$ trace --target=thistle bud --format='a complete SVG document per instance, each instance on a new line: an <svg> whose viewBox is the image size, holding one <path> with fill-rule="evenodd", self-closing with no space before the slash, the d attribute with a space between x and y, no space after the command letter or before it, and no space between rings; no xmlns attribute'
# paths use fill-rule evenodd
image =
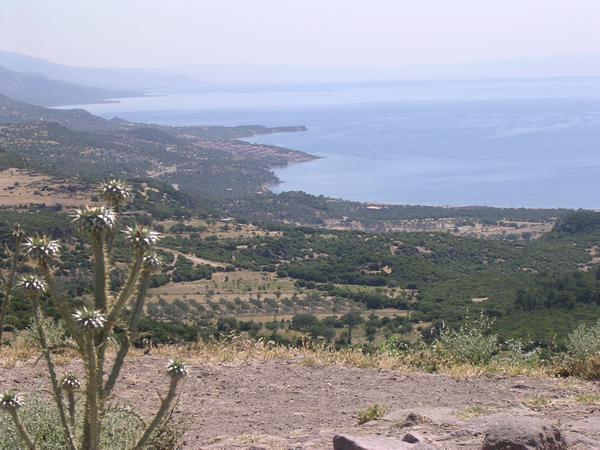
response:
<svg viewBox="0 0 600 450"><path fill-rule="evenodd" d="M124 231L127 238L134 247L140 249L147 249L153 246L159 241L160 237L159 233L152 230L144 226L138 225L132 227L127 227Z"/></svg>
<svg viewBox="0 0 600 450"><path fill-rule="evenodd" d="M127 202L129 202L132 196L130 185L122 181L115 179L110 179L100 183L100 193L107 204L113 208L117 209Z"/></svg>
<svg viewBox="0 0 600 450"><path fill-rule="evenodd" d="M185 364L180 360L169 360L166 366L167 373L173 378L182 378L186 376L189 372Z"/></svg>
<svg viewBox="0 0 600 450"><path fill-rule="evenodd" d="M46 291L46 285L44 281L37 276L33 274L28 274L21 277L18 284L26 293L30 298L36 298L41 295Z"/></svg>
<svg viewBox="0 0 600 450"><path fill-rule="evenodd" d="M159 255L155 252L151 251L144 256L143 264L143 268L151 272L158 272L162 266L162 260Z"/></svg>
<svg viewBox="0 0 600 450"><path fill-rule="evenodd" d="M110 231L116 226L116 216L113 210L104 206L92 207L87 206L76 211L73 221L75 222L78 229L83 235L91 235Z"/></svg>
<svg viewBox="0 0 600 450"><path fill-rule="evenodd" d="M70 372L66 374L62 377L61 383L61 387L65 390L70 391L74 391L80 389L82 384L78 377L74 374Z"/></svg>
<svg viewBox="0 0 600 450"><path fill-rule="evenodd" d="M0 400L0 407L5 410L9 411L11 410L15 410L23 406L23 402L20 396L16 393L11 391L6 391L2 396Z"/></svg>
<svg viewBox="0 0 600 450"><path fill-rule="evenodd" d="M27 238L24 244L25 249L27 254L34 259L41 262L47 262L58 257L60 250L60 246L58 241L52 240L44 235L36 235Z"/></svg>
<svg viewBox="0 0 600 450"><path fill-rule="evenodd" d="M73 318L78 325L84 329L95 330L103 328L105 323L106 323L106 319L102 313L98 311L84 307L72 314Z"/></svg>

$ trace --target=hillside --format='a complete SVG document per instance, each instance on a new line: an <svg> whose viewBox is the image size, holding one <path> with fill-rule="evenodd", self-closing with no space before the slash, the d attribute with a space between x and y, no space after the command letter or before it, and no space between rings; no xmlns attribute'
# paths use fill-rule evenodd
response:
<svg viewBox="0 0 600 450"><path fill-rule="evenodd" d="M291 192L276 195L268 192L268 186L280 182L272 172L273 168L310 160L312 156L302 152L271 146L251 144L239 140L245 137L259 134L305 130L304 126L267 127L255 125L230 127L216 126L199 126L177 127L135 123L119 119L106 120L82 110L56 110L28 104L0 95L0 123L15 124L2 129L0 144L8 152L17 156L26 155L34 166L36 158L46 163L48 154L56 158L54 168L70 175L103 176L109 173L119 173L125 176L147 176L177 187L188 194L199 196L224 215L267 223L285 223L354 230L383 231L445 231L476 235L497 236L529 234L535 236L557 218L570 211L562 209L491 208L487 207L450 208L404 205L370 205ZM484 229L480 225L495 225L504 220L510 222L536 222L538 228L517 230L504 227ZM69 160L62 164L60 155L52 151L58 145L65 145ZM89 160L86 155L90 143L96 144L98 156ZM105 163L114 156L118 167L113 172ZM34 122L54 122L62 127ZM86 164L71 164L79 159ZM140 167L140 159L148 157ZM47 140L54 143L46 147Z"/></svg>
<svg viewBox="0 0 600 450"><path fill-rule="evenodd" d="M99 68L91 67L76 67L49 61L45 59L8 51L0 51L0 65L12 71L33 74L53 80L59 80L65 82L104 89L117 90L150 91L154 92L166 90L189 89L197 89L203 86L194 78L176 74L171 75L153 71Z"/></svg>
<svg viewBox="0 0 600 450"><path fill-rule="evenodd" d="M384 336L424 332L439 320L457 326L469 315L481 311L495 318L495 329L506 337L530 338L545 346L562 340L579 323L591 323L599 314L594 280L600 237L595 213L548 209L446 208L357 204L298 193L272 194L266 187L278 181L271 168L309 160L311 155L282 148L247 143L240 140L252 134L305 130L302 126L271 128L256 126L220 127L212 126L172 127L102 119L81 110L53 110L1 97L0 121L10 122L0 126L0 169L35 169L31 173L4 171L9 180L2 190L7 208L2 227L9 230L12 220L40 225L62 220L63 214L52 213L92 198L89 185L106 176L117 176L134 181L137 192L135 206L139 216L151 215L166 235L161 249L173 264L164 270L151 291L156 300L149 314L155 320L184 325L176 338L186 340L193 331L190 320L210 321L219 334L219 327L237 331L256 319L261 334L277 331L266 328L274 308L289 320L301 312L314 315L300 333L343 341L344 325L336 316L358 310L361 315L359 342L381 341ZM586 286L577 295L551 302L538 300L547 292L544 275ZM286 324L276 338L290 343L300 335ZM29 202L44 206L29 207L12 213ZM44 221L36 220L35 215L45 210ZM47 179L60 180L50 189ZM558 217L559 227L549 233ZM214 293L217 285L223 294Z"/></svg>
<svg viewBox="0 0 600 450"><path fill-rule="evenodd" d="M74 130L103 131L114 129L114 125L109 121L93 115L82 109L73 109L69 110L51 109L38 106L15 100L5 95L0 94L0 123L9 124L33 122L55 122Z"/></svg>
<svg viewBox="0 0 600 450"><path fill-rule="evenodd" d="M271 168L312 159L309 154L276 147L246 143L237 139L247 136L284 131L304 131L304 126L266 128L262 126L215 127L173 127L133 123L118 119L108 120L92 115L83 110L64 110L50 109L21 102L0 95L0 123L7 124L0 127L0 146L11 155L24 158L33 167L59 175L103 177L111 175L152 178L194 194L216 198L242 196L264 190L266 185L277 182Z"/></svg>
<svg viewBox="0 0 600 450"><path fill-rule="evenodd" d="M54 80L31 74L12 71L0 66L0 94L4 95L19 101L44 106L51 106L81 104L104 102L110 99L143 95L138 92L122 90L114 90L85 86L67 82Z"/></svg>

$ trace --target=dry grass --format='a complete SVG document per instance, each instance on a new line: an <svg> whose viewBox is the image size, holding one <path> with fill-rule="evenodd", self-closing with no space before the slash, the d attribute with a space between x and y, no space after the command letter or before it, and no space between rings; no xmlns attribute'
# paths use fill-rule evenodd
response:
<svg viewBox="0 0 600 450"><path fill-rule="evenodd" d="M419 371L443 373L457 379L467 379L475 377L498 375L515 376L519 375L540 378L554 377L555 371L544 367L525 367L501 363L484 366L476 366L468 364L454 365L433 362L434 355L428 355L424 352L409 353L401 356L395 356L380 352L364 353L358 349L348 348L338 350L326 345L308 345L301 347L292 347L280 346L265 340L256 341L237 337L227 342L200 342L189 345L159 347L154 354L164 354L166 358L176 356L187 360L213 364L228 363L241 364L249 362L270 360L289 361L312 367L323 367L338 366L399 371L405 373Z"/></svg>
<svg viewBox="0 0 600 450"><path fill-rule="evenodd" d="M467 407L461 411L456 414L458 418L464 421L467 421L473 418L488 414L488 408L484 406L480 405L473 405Z"/></svg>
<svg viewBox="0 0 600 450"><path fill-rule="evenodd" d="M307 345L299 347L282 346L263 339L255 340L238 337L234 337L226 342L218 341L206 342L200 341L192 344L178 345L165 345L151 350L154 355L161 355L167 358L181 358L193 363L212 364L243 364L252 362L273 360L290 362L311 367L330 367L335 366L398 371L404 373L419 371L441 373L458 380L487 376L525 376L535 378L554 378L557 372L556 367L548 366L525 367L507 362L500 362L479 366L468 364L453 364L438 360L433 352L423 351L411 352L400 355L392 355L382 352L364 353L356 348L346 348L338 350L326 345ZM0 347L0 367L13 367L21 363L34 361L41 355L38 347L17 336L9 346ZM56 363L61 366L79 358L74 351L66 350L55 355ZM130 353L131 357L142 357L143 349L132 349ZM112 344L106 353L109 357L115 354L117 348Z"/></svg>

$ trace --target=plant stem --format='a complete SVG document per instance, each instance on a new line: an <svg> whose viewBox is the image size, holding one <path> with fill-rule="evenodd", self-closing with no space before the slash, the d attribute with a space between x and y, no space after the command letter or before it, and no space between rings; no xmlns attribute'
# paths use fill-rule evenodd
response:
<svg viewBox="0 0 600 450"><path fill-rule="evenodd" d="M73 319L65 297L59 294L54 278L51 273L50 269L46 262L41 261L37 264L43 276L50 294L55 301L60 314L66 325L67 329L75 340L82 353L83 351L84 343L83 338Z"/></svg>
<svg viewBox="0 0 600 450"><path fill-rule="evenodd" d="M138 332L139 320L143 311L144 304L148 290L151 273L150 270L143 269L141 273L136 299L130 320L128 334L123 337L109 377L104 387L104 398L110 395L122 368L124 360L129 350L131 342L137 338Z"/></svg>
<svg viewBox="0 0 600 450"><path fill-rule="evenodd" d="M83 445L83 449L88 450L99 450L99 441L100 429L98 395L97 361L96 358L93 331L85 331L85 361L87 376L85 414L84 430Z"/></svg>
<svg viewBox="0 0 600 450"><path fill-rule="evenodd" d="M114 326L123 307L125 305L132 295L141 270L144 254L142 250L137 250L133 261L131 265L127 281L108 315L106 327L104 327L106 334Z"/></svg>
<svg viewBox="0 0 600 450"><path fill-rule="evenodd" d="M75 426L76 405L74 393L70 388L67 392L67 396L68 406L69 416L71 427L74 428Z"/></svg>
<svg viewBox="0 0 600 450"><path fill-rule="evenodd" d="M34 443L32 439L24 427L21 421L16 408L9 411L12 419L16 427L21 438L29 450L36 450L37 448Z"/></svg>
<svg viewBox="0 0 600 450"><path fill-rule="evenodd" d="M8 308L11 302L16 279L17 271L20 264L21 248L21 240L15 240L15 249L11 256L11 267L10 272L7 278L3 280L4 299L0 313L0 346L2 343L2 336L6 318L8 312Z"/></svg>
<svg viewBox="0 0 600 450"><path fill-rule="evenodd" d="M92 240L92 245L94 257L94 309L106 313L107 311L108 285L108 256L106 250L106 242L107 238L106 234L96 234ZM96 359L96 379L95 384L97 388L97 392L98 410L103 410L103 398L102 394L99 390L103 383L104 369L104 358L108 334L110 331L110 327L105 327L94 336L95 349L99 352Z"/></svg>
<svg viewBox="0 0 600 450"><path fill-rule="evenodd" d="M162 400L161 405L150 425L149 425L133 450L142 450L156 428L162 420L164 416L171 407L176 395L177 386L180 379L179 377L172 377L170 383L168 392L166 397Z"/></svg>
<svg viewBox="0 0 600 450"><path fill-rule="evenodd" d="M94 309L104 312L106 311L107 301L107 289L108 285L107 270L107 256L105 250L105 241L102 235L93 237L93 242L94 262L95 266L94 271Z"/></svg>
<svg viewBox="0 0 600 450"><path fill-rule="evenodd" d="M43 325L43 318L38 299L33 298L34 310L34 315L35 323L43 355L47 364L53 392L53 396L58 409L61 422L67 441L68 449L75 450L75 444L71 429L67 420L62 396L56 372L56 368L49 348L45 331Z"/></svg>

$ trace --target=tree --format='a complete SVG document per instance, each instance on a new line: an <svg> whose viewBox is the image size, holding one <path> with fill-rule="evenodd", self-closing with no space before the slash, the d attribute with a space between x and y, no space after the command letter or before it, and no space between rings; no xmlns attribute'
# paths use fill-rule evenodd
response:
<svg viewBox="0 0 600 450"><path fill-rule="evenodd" d="M317 317L312 314L308 313L301 313L293 316L291 321L290 328L294 330L303 331L308 331L312 326L317 325L319 321Z"/></svg>
<svg viewBox="0 0 600 450"><path fill-rule="evenodd" d="M363 320L361 314L357 311L350 311L341 317L341 321L348 327L348 338L347 342L350 346L352 342L352 332L353 328L360 324Z"/></svg>

